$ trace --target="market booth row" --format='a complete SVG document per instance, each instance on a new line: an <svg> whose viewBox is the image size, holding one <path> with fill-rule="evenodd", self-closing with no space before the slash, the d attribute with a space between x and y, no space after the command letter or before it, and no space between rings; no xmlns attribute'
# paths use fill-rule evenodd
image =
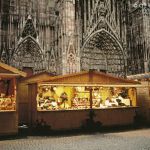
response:
<svg viewBox="0 0 150 150"><path fill-rule="evenodd" d="M92 121L102 125L103 126L126 125L132 124L134 122L134 118L136 114L136 87L140 83L133 81L115 77L107 74L94 71L85 71L79 73L68 75L59 76L53 77L50 80L36 83L29 84L29 100L31 104L31 110L30 121L31 119L30 125L34 126L39 123L50 126L52 130L62 130L79 128L84 126L87 122L87 120L93 119Z"/></svg>
<svg viewBox="0 0 150 150"><path fill-rule="evenodd" d="M141 83L142 87L138 87L137 90L137 104L139 107L139 115L144 122L146 123L150 123L150 73L142 73L144 74L139 74L127 76L128 79L130 79L138 81Z"/></svg>
<svg viewBox="0 0 150 150"><path fill-rule="evenodd" d="M26 73L20 71L15 68L12 67L0 62L0 135L16 134L18 131L18 120L17 103L17 94L16 96L17 90L17 77L21 76L24 77L26 76Z"/></svg>

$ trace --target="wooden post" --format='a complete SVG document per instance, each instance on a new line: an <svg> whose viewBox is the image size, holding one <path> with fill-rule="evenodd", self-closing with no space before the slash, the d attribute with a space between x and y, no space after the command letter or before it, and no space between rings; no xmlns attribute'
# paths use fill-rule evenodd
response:
<svg viewBox="0 0 150 150"><path fill-rule="evenodd" d="M37 84L30 84L29 86L28 84L29 95L28 99L29 97L29 126L32 127L34 123L34 119L36 119L37 112L36 101L37 88Z"/></svg>
<svg viewBox="0 0 150 150"><path fill-rule="evenodd" d="M92 109L92 103L93 105L92 96L92 88L91 86L89 90L90 94L90 109Z"/></svg>
<svg viewBox="0 0 150 150"><path fill-rule="evenodd" d="M93 105L92 96L92 87L89 87L90 97L90 109L92 109L92 103ZM89 69L89 82L92 83L93 81L93 71L95 71L91 69L90 71Z"/></svg>

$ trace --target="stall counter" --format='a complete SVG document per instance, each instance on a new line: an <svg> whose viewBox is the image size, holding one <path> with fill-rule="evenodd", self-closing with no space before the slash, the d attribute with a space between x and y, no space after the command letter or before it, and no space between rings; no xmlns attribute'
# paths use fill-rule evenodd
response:
<svg viewBox="0 0 150 150"><path fill-rule="evenodd" d="M90 109L81 109L79 110L72 110L46 111L42 111L34 112L32 118L33 116L33 122L31 122L35 125L38 121L38 123L43 122L47 125L51 127L52 130L61 130L78 129L83 126L86 122L87 119L89 119ZM134 123L134 117L136 116L136 112L138 108L139 107L119 107L115 108L108 108L96 109L92 109L92 112L93 110L95 115L94 117L94 121L96 122L100 122L102 126L106 126L131 125Z"/></svg>

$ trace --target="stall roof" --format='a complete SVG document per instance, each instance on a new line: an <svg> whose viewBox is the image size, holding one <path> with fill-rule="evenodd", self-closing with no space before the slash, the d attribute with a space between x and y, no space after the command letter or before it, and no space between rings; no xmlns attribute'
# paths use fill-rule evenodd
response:
<svg viewBox="0 0 150 150"><path fill-rule="evenodd" d="M29 84L33 83L42 82L44 80L50 80L54 75L50 73L46 72L40 72L42 73L35 74L31 76L24 78L19 82Z"/></svg>
<svg viewBox="0 0 150 150"><path fill-rule="evenodd" d="M1 62L0 63L0 76L3 77L8 77L19 76L26 77L27 74L26 73L19 70L13 67L8 65Z"/></svg>
<svg viewBox="0 0 150 150"><path fill-rule="evenodd" d="M52 77L51 79L46 81L45 79L44 83L59 84L93 84L110 85L118 85L116 84L122 85L120 84L124 85L128 85L139 84L141 83L132 80L128 80L123 78L116 77L109 74L106 74L102 72L92 71L82 71L82 72L66 75Z"/></svg>
<svg viewBox="0 0 150 150"><path fill-rule="evenodd" d="M148 73L139 74L127 76L128 79L137 80L144 80L142 79L147 80L149 80L150 78L150 72Z"/></svg>

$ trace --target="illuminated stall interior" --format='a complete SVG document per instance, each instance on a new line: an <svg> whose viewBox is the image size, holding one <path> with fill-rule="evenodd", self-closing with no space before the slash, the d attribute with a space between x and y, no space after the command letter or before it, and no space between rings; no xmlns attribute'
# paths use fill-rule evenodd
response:
<svg viewBox="0 0 150 150"><path fill-rule="evenodd" d="M20 71L12 67L7 65L0 62L0 111L15 111L16 109L16 77L19 76L26 76L26 73Z"/></svg>
<svg viewBox="0 0 150 150"><path fill-rule="evenodd" d="M120 78L115 77L105 74L94 71L92 72L85 72L79 73L72 75L67 75L55 77L51 80L49 82L41 83L38 84L37 97L36 96L37 104L37 109L38 111L61 110L92 109L90 108L97 109L106 108L127 107L136 106L136 89L135 87L138 82L127 80Z"/></svg>
<svg viewBox="0 0 150 150"><path fill-rule="evenodd" d="M15 80L10 78L9 79L1 78L0 79L0 111L9 110L15 110L16 108L16 91Z"/></svg>

